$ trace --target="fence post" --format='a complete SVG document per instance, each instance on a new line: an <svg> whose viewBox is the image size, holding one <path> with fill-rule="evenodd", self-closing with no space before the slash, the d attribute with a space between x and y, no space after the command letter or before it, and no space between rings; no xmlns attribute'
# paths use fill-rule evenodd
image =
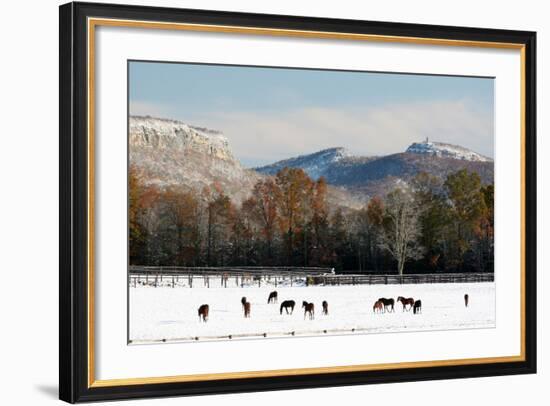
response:
<svg viewBox="0 0 550 406"><path fill-rule="evenodd" d="M174 281L174 276L172 276L172 288L176 287L175 286Z"/></svg>

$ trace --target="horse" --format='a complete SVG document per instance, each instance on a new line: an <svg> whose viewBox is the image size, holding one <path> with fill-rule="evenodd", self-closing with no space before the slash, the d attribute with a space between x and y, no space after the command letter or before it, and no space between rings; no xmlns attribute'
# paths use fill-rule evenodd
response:
<svg viewBox="0 0 550 406"><path fill-rule="evenodd" d="M412 298L405 298L401 296L400 295L397 299L397 301L402 303L403 307L403 311L408 310L406 311L410 311L414 304L414 299ZM410 306L407 310L406 306L408 305Z"/></svg>
<svg viewBox="0 0 550 406"><path fill-rule="evenodd" d="M278 295L277 291L272 291L269 295L267 303L277 303L278 299Z"/></svg>
<svg viewBox="0 0 550 406"><path fill-rule="evenodd" d="M304 321L308 312L309 314L309 319L312 320L314 319L314 303L309 303L305 301L303 301L302 308L304 308Z"/></svg>
<svg viewBox="0 0 550 406"><path fill-rule="evenodd" d="M373 312L376 312L378 310L380 312L385 312L385 309L383 303L379 300L375 302L373 306Z"/></svg>
<svg viewBox="0 0 550 406"><path fill-rule="evenodd" d="M417 300L414 302L413 309L413 314L421 313L421 311L422 305L421 300Z"/></svg>
<svg viewBox="0 0 550 406"><path fill-rule="evenodd" d="M245 318L249 318L250 316L250 312L251 306L250 302L246 302L243 304L244 316Z"/></svg>
<svg viewBox="0 0 550 406"><path fill-rule="evenodd" d="M387 310L388 307L391 307L389 311L394 311L394 304L395 302L393 298L388 299L384 298L379 298L378 301L379 301L384 305L384 309Z"/></svg>
<svg viewBox="0 0 550 406"><path fill-rule="evenodd" d="M327 315L328 315L328 303L327 301L323 301L322 304L322 314Z"/></svg>
<svg viewBox="0 0 550 406"><path fill-rule="evenodd" d="M207 304L202 304L198 309L199 322L200 321L206 322L208 321L209 311L209 305Z"/></svg>
<svg viewBox="0 0 550 406"><path fill-rule="evenodd" d="M280 308L280 314L282 315L283 308L285 309L287 314L291 314L292 314L295 306L295 301L293 300L286 300L282 302ZM289 312L289 308L291 309L290 313Z"/></svg>
<svg viewBox="0 0 550 406"><path fill-rule="evenodd" d="M247 302L247 298L243 296L241 299L241 303L244 310L245 303Z"/></svg>

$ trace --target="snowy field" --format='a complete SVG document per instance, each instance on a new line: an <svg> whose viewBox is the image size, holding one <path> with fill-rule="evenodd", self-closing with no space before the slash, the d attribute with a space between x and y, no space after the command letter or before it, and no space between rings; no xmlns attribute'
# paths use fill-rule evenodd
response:
<svg viewBox="0 0 550 406"><path fill-rule="evenodd" d="M271 285L239 287L220 287L219 283L211 283L211 288L175 286L167 283L162 286L140 285L130 287L129 338L133 344L143 343L200 340L275 337L299 335L347 334L478 328L490 328L495 326L495 283L472 283L338 286L308 286L295 282L292 287L279 284L276 288ZM372 305L380 297L397 299L398 295L422 300L422 313L414 315L412 310L403 312L401 303L396 303L394 313L373 313ZM315 320L304 319L302 304L303 300L315 303ZM295 300L296 306L292 315L280 314L280 303L284 300ZM201 304L209 304L210 310L209 319L206 323L199 321L197 310ZM244 295L251 304L251 317L244 319L240 300ZM277 289L279 304L267 304L268 294ZM321 311L323 299L329 303L329 315L323 315ZM468 309L464 305L464 293L469 293L470 301Z"/></svg>

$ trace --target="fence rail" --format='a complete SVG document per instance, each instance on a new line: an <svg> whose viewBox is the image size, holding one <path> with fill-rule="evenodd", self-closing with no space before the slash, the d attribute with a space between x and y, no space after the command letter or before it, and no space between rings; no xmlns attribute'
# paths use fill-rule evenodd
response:
<svg viewBox="0 0 550 406"><path fill-rule="evenodd" d="M331 268L292 268L280 267L262 268L242 267L238 268L188 267L130 267L128 278L129 285L135 287L139 285L160 286L212 287L219 286L223 287L234 286L238 287L270 285L276 287L281 284L293 287L298 281L301 285L310 286L320 285L329 286L349 285L402 284L466 283L494 282L494 273L446 273L402 275L390 274L350 274L336 275Z"/></svg>
<svg viewBox="0 0 550 406"><path fill-rule="evenodd" d="M454 283L494 282L494 273L440 273L438 274L421 274L399 275L363 275L359 274L351 275L327 275L319 277L313 277L313 284L335 285L386 284L411 284Z"/></svg>

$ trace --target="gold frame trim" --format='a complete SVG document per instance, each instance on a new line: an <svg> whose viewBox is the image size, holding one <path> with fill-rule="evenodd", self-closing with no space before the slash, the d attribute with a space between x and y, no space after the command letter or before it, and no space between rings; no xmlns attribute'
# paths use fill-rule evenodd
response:
<svg viewBox="0 0 550 406"><path fill-rule="evenodd" d="M88 213L88 271L87 275L88 291L88 388L112 387L117 386L170 383L232 379L257 378L370 371L395 369L488 364L511 362L522 362L526 360L525 287L525 155L526 128L525 115L525 65L526 61L525 44L426 38L316 31L199 24L174 23L100 18L89 18L87 31L88 57ZM94 312L95 302L94 254L95 224L94 210L95 180L95 32L96 26L124 27L201 32L208 32L286 37L346 40L440 46L453 46L520 50L520 110L520 132L521 198L520 297L520 355L513 356L408 362L305 368L199 374L154 377L95 380L95 338L94 334L95 318Z"/></svg>

